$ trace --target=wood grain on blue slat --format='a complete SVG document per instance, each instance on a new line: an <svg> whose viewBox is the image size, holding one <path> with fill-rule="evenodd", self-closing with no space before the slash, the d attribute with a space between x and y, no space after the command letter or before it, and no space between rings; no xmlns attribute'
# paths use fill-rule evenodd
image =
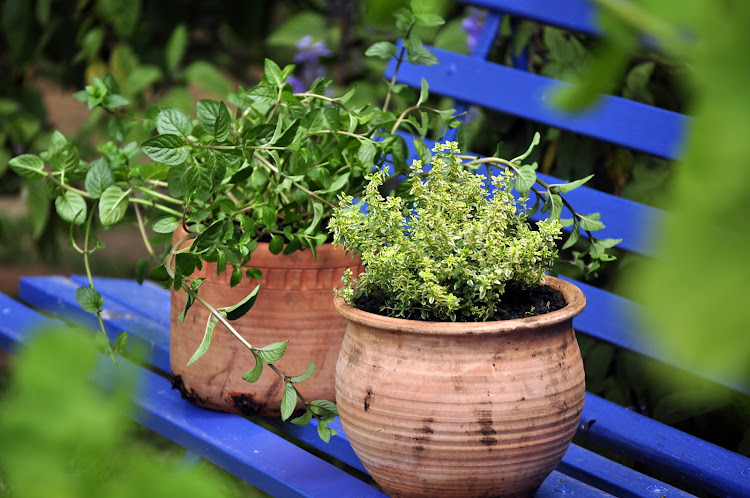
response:
<svg viewBox="0 0 750 498"><path fill-rule="evenodd" d="M516 16L534 20L539 22L589 34L600 34L596 17L596 10L589 0L486 0L465 0L464 3L510 14Z"/></svg>
<svg viewBox="0 0 750 498"><path fill-rule="evenodd" d="M340 495L341 490L350 490L353 496L380 497L385 496L367 484L242 417L201 409L182 399L177 391L172 390L168 381L152 372L136 366L122 358L116 367L108 358L102 358L95 379L106 387L108 382L121 377L124 370L137 371L142 378L133 399L137 411L132 415L141 424L157 432L239 477L276 496L326 497ZM24 344L38 326L60 324L57 320L50 319L0 294L0 310L9 309L8 317L0 323L0 344Z"/></svg>
<svg viewBox="0 0 750 498"><path fill-rule="evenodd" d="M620 296L584 283L561 276L560 277L573 283L583 291L587 301L586 309L573 321L576 330L619 347L641 354L679 368L750 396L750 386L741 383L737 380L720 377L708 372L699 371L690 365L680 361L666 351L663 346L650 339L655 336L645 326L641 319L644 313L643 306Z"/></svg>
<svg viewBox="0 0 750 498"><path fill-rule="evenodd" d="M553 79L441 49L432 48L441 63L433 66L416 66L406 63L401 66L397 81L419 88L422 77L427 81L431 92L546 124L659 156L674 159L679 156L689 118L679 114L614 96L604 96L594 108L573 114L560 112L552 106L552 95L557 87L568 84ZM390 63L385 76L391 78L396 63Z"/></svg>
<svg viewBox="0 0 750 498"><path fill-rule="evenodd" d="M202 409L182 399L177 391L173 390L167 380L151 372L144 372L146 388L134 399L139 409L135 416L140 423L203 457L238 477L275 496L300 496L319 497L344 496L381 497L385 496L369 485L261 427L240 416Z"/></svg>
<svg viewBox="0 0 750 498"><path fill-rule="evenodd" d="M638 461L646 463L687 483L721 496L750 496L750 459L697 438L631 411L586 392L585 403L578 435L603 446L617 451Z"/></svg>
<svg viewBox="0 0 750 498"><path fill-rule="evenodd" d="M20 303L4 294L0 293L0 349L8 351L14 351L17 346L24 343L33 332L44 326L59 324L63 322L48 318L43 315L32 310Z"/></svg>
<svg viewBox="0 0 750 498"><path fill-rule="evenodd" d="M135 280L101 277L94 277L94 285L98 292L107 298L132 308L137 307L140 314L153 320L166 327L170 326L170 298L169 291L150 281L145 281L139 285ZM71 275L71 280L80 285L88 285L87 277L80 275ZM134 301L138 305L133 305Z"/></svg>
<svg viewBox="0 0 750 498"><path fill-rule="evenodd" d="M165 371L170 371L168 347L169 343L168 328L142 314L136 301L133 307L126 307L113 300L107 300L105 295L103 316L108 335L112 341L122 331L128 332L133 348L143 348L154 366ZM19 298L29 305L69 321L89 330L98 330L98 323L95 315L82 310L78 304L75 295L78 284L65 277L45 276L21 278L19 282Z"/></svg>
<svg viewBox="0 0 750 498"><path fill-rule="evenodd" d="M572 443L557 469L565 474L580 480L622 498L636 498L650 495L668 498L685 498L694 496L680 489L662 482L631 469Z"/></svg>

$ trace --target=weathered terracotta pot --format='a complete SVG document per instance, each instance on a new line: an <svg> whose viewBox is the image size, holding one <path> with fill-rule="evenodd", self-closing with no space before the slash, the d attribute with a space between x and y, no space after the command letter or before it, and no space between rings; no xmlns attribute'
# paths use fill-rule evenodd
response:
<svg viewBox="0 0 750 498"><path fill-rule="evenodd" d="M583 364L571 321L585 308L585 296L575 285L549 276L546 282L563 293L567 307L544 315L514 320L477 323L422 322L385 317L356 309L336 298L336 307L349 321L336 371L336 397L342 425L359 459L388 495L401 497L532 496L549 473L557 466L574 436L584 403L585 387Z"/></svg>
<svg viewBox="0 0 750 498"><path fill-rule="evenodd" d="M355 273L362 271L359 260L346 255L344 251L329 244L317 247L317 261L310 250L298 251L286 256L270 254L267 244L260 244L251 257L250 266L260 268L264 277L259 281L246 278L236 287L230 287L231 268L217 277L215 264L205 264L191 276L206 278L198 293L216 308L239 303L259 282L261 286L254 307L243 317L231 323L255 347L289 339L285 356L276 364L286 375L300 375L313 360L316 366L315 374L299 386L307 399L335 399L334 382L335 366L347 321L337 313L332 302L333 288L341 286L341 278L345 269L351 267ZM216 326L208 353L186 368L187 363L202 341L209 312L198 303L193 304L183 324L177 319L184 306L186 297L183 292L173 292L171 302L170 357L174 386L180 389L184 396L199 405L216 410L251 415L277 416L284 388L277 374L266 367L257 383L249 384L240 377L255 365L253 355L220 324Z"/></svg>

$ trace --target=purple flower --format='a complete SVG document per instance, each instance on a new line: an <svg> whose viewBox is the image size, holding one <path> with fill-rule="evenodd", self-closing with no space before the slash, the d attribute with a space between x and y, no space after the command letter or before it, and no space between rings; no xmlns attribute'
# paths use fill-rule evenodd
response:
<svg viewBox="0 0 750 498"><path fill-rule="evenodd" d="M467 46L469 53L473 53L479 40L486 15L486 11L474 8L469 8L469 16L463 19L462 24L462 28L467 34Z"/></svg>
<svg viewBox="0 0 750 498"><path fill-rule="evenodd" d="M293 74L287 79L287 83L291 85L293 89L293 93L303 93L306 89L304 84L302 80Z"/></svg>
<svg viewBox="0 0 750 498"><path fill-rule="evenodd" d="M480 109L476 106L473 105L468 107L467 111L463 119L465 125L469 125L473 121L480 117L481 115Z"/></svg>
<svg viewBox="0 0 750 498"><path fill-rule="evenodd" d="M323 57L331 57L333 54L324 41L313 42L311 35L305 35L295 44L297 51L293 59L294 63L298 66L297 74L291 76L287 81L293 86L295 93L301 93L310 87L315 80L325 75L326 71L324 67L320 65L319 59Z"/></svg>
<svg viewBox="0 0 750 498"><path fill-rule="evenodd" d="M325 41L321 41L313 42L311 35L304 35L295 45L297 52L294 57L293 61L298 64L301 64L309 62L316 62L322 57L329 57L334 54L329 50Z"/></svg>

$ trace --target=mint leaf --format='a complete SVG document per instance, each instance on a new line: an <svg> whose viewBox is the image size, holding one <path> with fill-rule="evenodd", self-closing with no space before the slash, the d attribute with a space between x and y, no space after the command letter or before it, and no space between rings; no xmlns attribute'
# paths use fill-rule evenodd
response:
<svg viewBox="0 0 750 498"><path fill-rule="evenodd" d="M44 162L39 156L31 154L24 154L12 158L8 163L12 170L24 178L36 179L44 176Z"/></svg>
<svg viewBox="0 0 750 498"><path fill-rule="evenodd" d="M257 381L260 377L262 373L263 369L263 362L256 357L256 363L253 369L243 374L242 379L249 383L253 383Z"/></svg>
<svg viewBox="0 0 750 498"><path fill-rule="evenodd" d="M285 421L291 416L296 406L297 402L297 392L292 383L285 383L285 390L284 394L282 398L280 410L282 420Z"/></svg>
<svg viewBox="0 0 750 498"><path fill-rule="evenodd" d="M219 320L212 314L210 314L206 326L206 327L202 341L198 348L188 362L186 365L187 367L202 357L207 351L210 345L212 339L213 331Z"/></svg>
<svg viewBox="0 0 750 498"><path fill-rule="evenodd" d="M398 50L396 45L390 42L385 41L381 41L373 44L365 51L365 55L369 57L376 57L384 59L388 59L397 55Z"/></svg>
<svg viewBox="0 0 750 498"><path fill-rule="evenodd" d="M168 233L172 233L180 226L179 222L175 216L168 215L158 218L154 223L152 227L154 232L167 234Z"/></svg>
<svg viewBox="0 0 750 498"><path fill-rule="evenodd" d="M270 344L266 346L255 351L258 357L265 363L269 364L274 363L280 359L285 352L288 341L283 341Z"/></svg>
<svg viewBox="0 0 750 498"><path fill-rule="evenodd" d="M260 285L257 285L243 300L236 304L225 309L226 313L226 318L230 320L235 320L245 315L252 307L257 297Z"/></svg>
<svg viewBox="0 0 750 498"><path fill-rule="evenodd" d="M64 221L79 225L83 224L86 218L87 210L86 202L82 196L73 192L67 191L62 195L58 196L55 201L55 207L58 214Z"/></svg>
<svg viewBox="0 0 750 498"><path fill-rule="evenodd" d="M97 313L103 305L103 299L99 293L92 286L87 286L83 287L79 287L76 291L76 299L80 307L85 311L92 313Z"/></svg>
<svg viewBox="0 0 750 498"><path fill-rule="evenodd" d="M156 119L156 127L160 134L165 135L179 135L183 137L187 137L192 133L193 127L192 120L185 112L180 109L172 107L166 107L160 109Z"/></svg>
<svg viewBox="0 0 750 498"><path fill-rule="evenodd" d="M101 223L105 226L109 226L115 224L123 218L126 212L128 204L128 197L131 189L124 191L118 186L113 185L107 188L101 195L99 206L99 215Z"/></svg>
<svg viewBox="0 0 750 498"><path fill-rule="evenodd" d="M92 198L97 199L101 196L102 192L109 187L114 185L115 181L113 172L106 159L102 157L91 163L90 167L85 178L85 188L86 190Z"/></svg>
<svg viewBox="0 0 750 498"><path fill-rule="evenodd" d="M184 143L182 137L172 134L164 134L149 139L142 144L142 149L152 160L173 166L183 164L190 156L189 146Z"/></svg>

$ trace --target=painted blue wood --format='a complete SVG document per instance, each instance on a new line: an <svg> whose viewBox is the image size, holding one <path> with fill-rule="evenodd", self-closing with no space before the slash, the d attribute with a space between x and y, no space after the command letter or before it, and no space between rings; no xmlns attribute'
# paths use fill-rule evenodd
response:
<svg viewBox="0 0 750 498"><path fill-rule="evenodd" d="M304 497L327 497L340 495L342 489L353 496L374 497L385 496L370 485L250 421L239 416L202 409L182 399L177 391L172 390L168 380L125 359L120 359L117 367L107 358L102 358L95 375L97 382L104 387L110 387L129 371L139 374L138 390L133 397L135 411L131 416L139 423L177 443L246 481L275 496ZM0 344L16 346L26 343L36 328L61 323L44 316L0 294L0 310L8 308L7 319L0 321Z"/></svg>
<svg viewBox="0 0 750 498"><path fill-rule="evenodd" d="M521 1L515 0L464 0L463 3L505 13L574 31L590 34L601 34L596 17L596 10L589 0L525 0Z"/></svg>
<svg viewBox="0 0 750 498"><path fill-rule="evenodd" d="M625 455L664 471L683 481L720 496L750 496L750 459L687 434L591 394L587 393L578 436L618 451Z"/></svg>
<svg viewBox="0 0 750 498"><path fill-rule="evenodd" d="M740 380L720 377L710 372L697 371L695 367L680 362L664 350L664 345L655 343L649 339L656 335L650 332L641 319L644 313L643 306L615 294L563 276L561 278L572 282L582 290L587 300L586 308L575 320L574 324L577 331L617 346L652 358L700 376L750 396L750 386L741 383Z"/></svg>
<svg viewBox="0 0 750 498"><path fill-rule="evenodd" d="M374 488L273 434L243 417L201 409L180 398L164 378L122 359L118 368L107 359L103 359L95 375L97 382L104 387L110 387L129 370L141 375L140 388L133 398L136 410L132 416L136 421L186 448L191 461L200 456L275 496L384 496ZM0 324L0 344L15 346L26 341L35 327L58 322L43 316L0 294L0 311L10 317ZM536 497L556 497L562 494L574 494L587 497L605 497L611 494L556 470L543 482ZM300 438L331 454L331 447L311 438L316 430L309 426L306 434ZM334 428L341 429L338 445L348 444L340 425L337 421ZM290 424L281 424L282 428L299 428ZM589 460L578 458L583 466ZM358 461L354 467L364 470ZM29 287L26 292L30 292L38 287ZM81 320L76 314L66 315ZM115 285L108 288L120 289Z"/></svg>
<svg viewBox="0 0 750 498"><path fill-rule="evenodd" d="M132 303L137 302L139 314L152 320L167 328L170 326L170 298L167 290L151 281L145 281L141 284L131 280L103 277L94 277L94 287L109 299L121 304L132 307ZM78 285L87 286L89 281L85 275L71 275L70 279Z"/></svg>
<svg viewBox="0 0 750 498"><path fill-rule="evenodd" d="M568 84L549 78L437 48L431 48L441 62L433 66L415 66L404 62L398 73L398 81L419 88L423 77L428 82L431 93L438 94L574 132L662 157L676 159L681 151L689 117L616 96L603 96L592 109L573 113L565 113L553 107L553 94L559 88ZM386 77L390 78L395 68L395 61L388 66Z"/></svg>
<svg viewBox="0 0 750 498"><path fill-rule="evenodd" d="M24 340L40 327L50 324L52 320L37 313L31 313L26 307L4 294L0 293L0 349L8 351L13 351L18 345L23 344ZM52 323L62 324L60 320Z"/></svg>
<svg viewBox="0 0 750 498"><path fill-rule="evenodd" d="M650 464L655 460L668 467L673 473L680 474L687 469L708 469L709 473L698 473L691 483L706 486L706 480L714 481L722 471L711 468L718 454L740 469L738 480L734 484L741 487L750 485L742 480L741 471L750 467L750 460L653 421L588 393L582 417L582 428L589 422L596 421L585 430L579 431L582 436L627 454L637 459L646 454L643 460ZM610 483L610 492L621 493L623 489L642 489L645 482L654 489L670 488L655 480L643 477L636 479L637 475L626 475L616 464L600 457L592 457L574 449L570 456L566 456L561 470L566 470L566 474L576 474L570 469L575 469L579 476L585 476L587 472L594 472ZM303 442L317 448L358 469L364 470L348 444L342 430L329 445L319 442L314 426L300 427L271 420L271 424ZM126 290L127 286L138 287L135 281L112 282L108 288L122 296L129 296L135 301L122 303L127 314L134 315L139 313L138 293ZM48 289L43 276L25 280L21 286L26 287L30 281L35 284L24 292L34 300L34 293L39 293L38 301L45 302L49 300ZM633 440L634 434L656 434L651 443L641 440ZM690 447L699 442L703 444L698 451L691 451ZM157 289L164 300L168 300L168 293L162 289ZM676 447L685 447L683 452L677 455L671 450ZM67 306L78 306L74 301L62 299ZM606 408L606 415L601 415L602 407ZM106 300L108 291L102 291ZM54 282L60 279L48 277ZM633 343L624 343L630 348ZM64 313L70 317L75 314Z"/></svg>
<svg viewBox="0 0 750 498"><path fill-rule="evenodd" d="M170 372L169 353L169 329L141 313L139 305L134 308L124 306L106 295L103 310L103 318L105 322L108 335L112 341L120 332L127 331L133 346L133 350L142 351L150 357L149 361L158 368L166 372ZM19 279L19 298L30 305L93 331L99 329L95 315L84 311L78 306L75 296L76 290L80 285L65 277L53 276L33 276ZM121 296L131 292L133 297L137 297L137 292L132 292L134 282L119 281L112 290L115 295Z"/></svg>
<svg viewBox="0 0 750 498"><path fill-rule="evenodd" d="M580 480L621 498L652 496L671 498L694 496L684 491L647 476L572 443L557 469L565 474Z"/></svg>

